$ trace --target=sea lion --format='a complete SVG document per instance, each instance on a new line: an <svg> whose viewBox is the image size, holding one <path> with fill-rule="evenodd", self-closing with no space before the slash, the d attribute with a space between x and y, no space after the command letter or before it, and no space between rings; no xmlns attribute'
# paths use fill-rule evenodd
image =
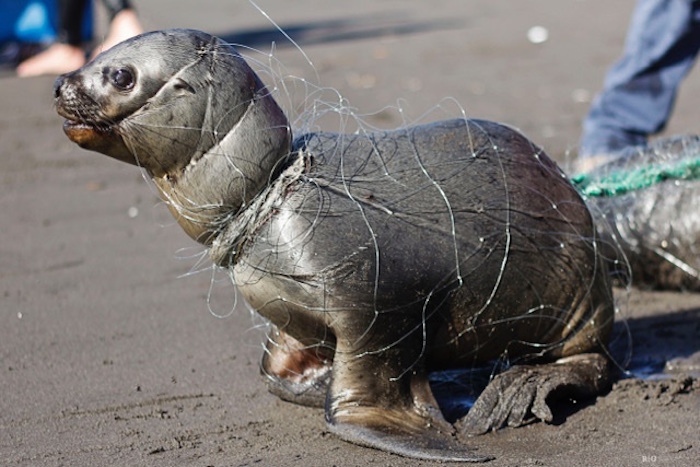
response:
<svg viewBox="0 0 700 467"><path fill-rule="evenodd" d="M201 31L169 30L140 35L107 51L81 69L57 78L54 99L68 137L83 147L143 167L153 179L178 222L192 238L208 246L214 263L231 271L238 288L249 304L274 325L261 366L274 393L287 400L310 405L324 405L329 430L348 441L420 459L467 461L487 459L469 449L463 437L535 419L552 420L546 397L561 389L594 396L609 386L609 363L604 350L615 314L611 288L592 217L583 201L561 170L538 147L512 128L482 120L458 119L382 132L349 134L313 133L293 137L287 119L263 84L233 47ZM496 359L512 364L511 368L494 378L469 413L453 425L444 419L428 383L428 371L469 367Z"/></svg>

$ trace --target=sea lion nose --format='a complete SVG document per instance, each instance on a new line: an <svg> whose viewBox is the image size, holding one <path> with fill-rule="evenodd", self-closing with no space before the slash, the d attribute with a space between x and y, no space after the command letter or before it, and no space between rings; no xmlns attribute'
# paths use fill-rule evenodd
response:
<svg viewBox="0 0 700 467"><path fill-rule="evenodd" d="M61 94L61 89L64 83L65 79L65 75L61 75L55 80L53 88L54 94L54 98L59 98Z"/></svg>

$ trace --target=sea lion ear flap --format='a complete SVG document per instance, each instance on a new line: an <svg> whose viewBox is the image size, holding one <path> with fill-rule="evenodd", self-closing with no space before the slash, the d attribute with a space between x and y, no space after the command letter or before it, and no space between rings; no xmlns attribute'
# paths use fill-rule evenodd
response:
<svg viewBox="0 0 700 467"><path fill-rule="evenodd" d="M173 79L172 87L176 91L181 91L182 93L186 93L195 94L196 92L194 88L186 81L179 77Z"/></svg>

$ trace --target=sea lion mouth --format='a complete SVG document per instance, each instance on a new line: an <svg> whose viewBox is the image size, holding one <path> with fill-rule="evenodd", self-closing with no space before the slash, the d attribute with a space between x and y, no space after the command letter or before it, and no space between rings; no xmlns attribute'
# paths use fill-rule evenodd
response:
<svg viewBox="0 0 700 467"><path fill-rule="evenodd" d="M93 122L83 119L79 119L67 109L63 107L59 103L57 106L57 112L66 119L63 124L63 130L67 137L82 148L102 153L119 160L136 165L139 165L134 156L125 145L122 137L118 131L118 126L116 123L110 124L103 122Z"/></svg>
<svg viewBox="0 0 700 467"><path fill-rule="evenodd" d="M75 120L68 118L64 121L63 128L64 132L70 140L82 147L88 149L93 149L98 145L97 143L106 139L110 139L116 136L113 127L103 124L97 124L89 122Z"/></svg>

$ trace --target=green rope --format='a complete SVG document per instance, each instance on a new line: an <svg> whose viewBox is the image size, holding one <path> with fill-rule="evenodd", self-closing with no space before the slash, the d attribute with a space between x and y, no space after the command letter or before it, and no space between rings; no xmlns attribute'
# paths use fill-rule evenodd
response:
<svg viewBox="0 0 700 467"><path fill-rule="evenodd" d="M600 197L621 195L636 190L643 189L667 180L694 180L700 178L700 154L694 157L689 157L679 161L675 161L671 164L667 163L653 164L629 170L615 170L600 176L584 173L573 176L571 181L581 194L588 197Z"/></svg>

